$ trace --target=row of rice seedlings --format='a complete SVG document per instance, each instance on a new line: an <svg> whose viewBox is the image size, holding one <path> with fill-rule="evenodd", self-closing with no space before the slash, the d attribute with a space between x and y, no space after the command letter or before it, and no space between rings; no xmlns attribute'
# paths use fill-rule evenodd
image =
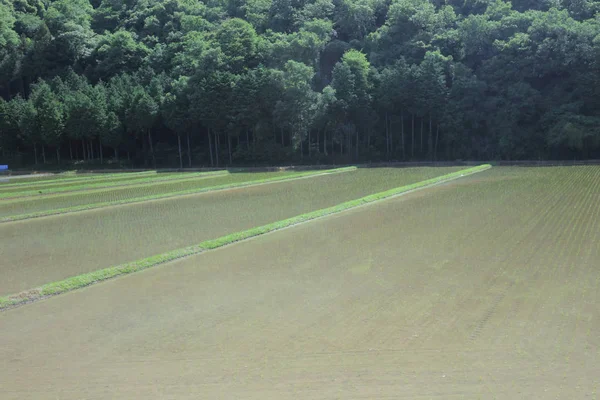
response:
<svg viewBox="0 0 600 400"><path fill-rule="evenodd" d="M522 186L522 195L515 198L515 203L507 208L507 213L512 212L530 218L532 224L519 224L517 229L510 230L514 232L524 231L525 235L520 237L515 247L507 250L507 256L500 265L502 270L507 269L511 271L522 297L535 301L544 290L539 290L556 278L556 272L561 263L563 249L559 240L564 236L564 229L569 224L570 214L563 206L576 202L580 194L578 190L582 170L571 168L567 170L558 167L554 169L531 169L531 173ZM534 340L544 340L542 337ZM526 280L528 284L523 285Z"/></svg>
<svg viewBox="0 0 600 400"><path fill-rule="evenodd" d="M119 263L192 244L201 239L206 239L290 217L361 197L366 195L417 182L424 176L439 176L450 170L445 168L427 169L362 169L352 172L314 177L305 175L303 180L294 179L297 175L268 186L257 187L255 181L249 184L255 187L229 192L179 197L166 200L100 210L93 213L74 214L58 218L51 218L20 224L9 223L0 225L0 237L5 237L3 245L7 248L27 247L32 248L28 255L6 254L5 263L16 265L25 265L32 260L40 261L35 267L45 272L38 276L45 279L40 282L57 279L53 271L86 271L103 267L110 263ZM114 237L118 239L118 252L100 255L96 250L115 246ZM51 210L45 212L24 214L28 217L57 214L62 210ZM0 222L21 219L18 215L6 218L0 217ZM126 203L104 202L106 207ZM66 212L88 208L69 207ZM15 242L16 237L27 237L26 241ZM77 249L86 249L83 255ZM33 243L43 243L34 248ZM18 282L24 279L14 278Z"/></svg>
<svg viewBox="0 0 600 400"><path fill-rule="evenodd" d="M82 191L62 193L37 197L30 197L0 201L0 217L44 211L55 209L65 208L101 202L117 202L138 197L145 197L213 186L243 182L247 182L274 177L292 176L298 172L267 172L265 173L213 174L205 176L198 176L191 178L173 179L165 181L106 188Z"/></svg>
<svg viewBox="0 0 600 400"><path fill-rule="evenodd" d="M454 214L462 216L465 224L458 224L454 227L440 226L439 229L443 229L449 239L457 239L447 245L444 259L448 262L446 268L452 268L454 282L469 282L471 278L486 272L488 267L475 261L483 255L493 255L493 248L489 249L484 248L489 244L489 230L497 225L479 223L481 219L485 219L501 210L510 198L515 195L515 183L495 179L502 176L508 171L495 167L491 170L472 176L475 183L463 186L457 186L444 193L444 197L439 196L431 207L449 209ZM455 285L446 285L435 297L425 296L418 308L420 312L406 322L410 325L419 327L416 338L406 339L421 343L426 342L433 336L441 332L473 332L477 327L472 320L472 315L459 315L446 321L447 326L440 325L435 318L436 312L450 300L460 305L470 300L466 287L457 292ZM429 272L432 281L437 279L437 271L432 268ZM412 202L413 206L419 208L423 206L422 202ZM494 238L494 243L502 243L502 238ZM450 327L450 325L461 327L458 329ZM465 180L456 183L469 182Z"/></svg>
<svg viewBox="0 0 600 400"><path fill-rule="evenodd" d="M587 179L593 183L581 182L580 186L584 194L578 199L581 204L577 205L579 213L574 224L578 229L573 234L572 245L566 247L571 250L567 255L567 263L572 266L567 282L573 283L574 287L567 286L570 295L565 303L569 308L566 314L570 321L569 330L565 330L562 340L572 347L578 339L576 333L581 329L583 324L587 323L587 335L591 335L592 324L588 324L592 316L585 309L585 304L590 296L590 291L598 291L598 278L591 284L589 277L594 275L599 276L597 269L592 267L592 262L587 262L593 249L599 241L593 229L597 221L594 217L598 218L598 193L600 193L600 179L598 179L598 172L600 168L596 167ZM569 362L569 353L567 352L567 362ZM589 240L590 236L597 240Z"/></svg>
<svg viewBox="0 0 600 400"><path fill-rule="evenodd" d="M541 297L544 297L544 308L554 303L554 310L549 318L552 319L552 324L535 338L536 343L543 343L551 347L556 346L556 351L560 347L557 341L558 337L563 336L564 324L556 322L556 311L564 301L564 290L556 291L555 287L557 279L564 283L564 269L568 266L563 264L565 250L564 241L567 231L572 223L572 207L581 194L578 189L580 180L581 170L571 168L567 170L557 168L549 179L558 184L553 191L556 200L546 208L540 217L542 221L549 221L546 226L537 225L530 242L536 241L540 249L541 256L536 252L531 252L523 264L528 267L532 264L536 266L535 270L530 272L528 276L537 277L536 281L531 282L530 298L532 302L542 303ZM552 293L552 297L547 299L544 293L549 284L551 288L547 289ZM539 194L545 194L541 190ZM544 311L540 308L539 313Z"/></svg>
<svg viewBox="0 0 600 400"><path fill-rule="evenodd" d="M12 215L4 217L0 217L0 222L6 222L32 218L51 215L62 214L69 212L76 212L105 207L134 203L179 196L193 194L197 194L211 191L228 189L292 179L352 171L356 169L355 167L348 167L331 170L325 170L301 172L271 173L261 173L264 174L274 174L262 179L257 179L249 181L245 181L215 185L196 187L170 192L155 189L153 185L144 188L147 194L140 196L100 202L94 201L94 203L48 210L38 211L24 214Z"/></svg>
<svg viewBox="0 0 600 400"><path fill-rule="evenodd" d="M37 178L18 178L11 181L9 176L8 181L7 181L0 185L0 189L17 188L31 186L50 186L78 181L102 180L117 179L127 179L138 176L158 175L157 171L143 171L141 172L130 172L108 173L95 174L91 173L86 173L76 174L72 173L56 174L49 175Z"/></svg>
<svg viewBox="0 0 600 400"><path fill-rule="evenodd" d="M123 180L122 179L116 180L112 179L106 181L87 183L78 182L51 188L29 188L25 191L18 191L4 192L0 189L0 199L22 198L67 192L96 189L100 188L126 186L147 183L167 181L175 179L190 179L203 176L215 176L228 174L228 171L219 171L215 172L183 173L161 174L150 176L139 176L134 178Z"/></svg>
<svg viewBox="0 0 600 400"><path fill-rule="evenodd" d="M482 257L481 263L470 261L470 268L456 269L461 273L453 277L460 282L468 282L470 276L495 271L496 278L511 272L511 261L529 233L539 222L539 215L535 213L521 214L522 209L530 211L529 207L521 208L520 203L529 197L530 182L528 177L531 173L526 169L520 169L514 178L494 181L494 179L515 174L513 169L498 167L472 178L477 181L485 175L489 179L475 185L466 187L462 190L449 191L448 195L456 199L448 198L448 207L458 214L465 215L465 224L456 228L458 234L464 235L460 243L473 242L474 247L459 246L455 248L450 247L447 259L452 260L454 253L458 259L472 259ZM464 327L466 332L472 332L472 340L478 338L480 327L471 315L458 316L452 323ZM482 225L478 230L464 229L472 218L486 218L496 220L491 224ZM436 332L428 330L426 323L419 335L419 341L425 341ZM433 302L420 308L426 313L433 315L436 311L437 303ZM441 293L440 299L451 299L455 294L450 285L445 292ZM479 199L477 203L470 202L463 207L460 206L461 200L466 199L464 190L470 197ZM481 205L477 212L472 209L473 204ZM481 215L487 207L491 214ZM506 226L506 229L498 230L498 226ZM464 295L463 301L467 301L468 296ZM454 331L449 327L447 331Z"/></svg>
<svg viewBox="0 0 600 400"><path fill-rule="evenodd" d="M78 179L76 171L67 171L69 172L55 173L50 173L38 172L27 174L11 175L13 174L5 175L0 175L0 186L25 185L55 181L74 179ZM88 176L95 176L100 175L95 173L87 173Z"/></svg>
<svg viewBox="0 0 600 400"><path fill-rule="evenodd" d="M134 174L123 173L113 176L103 176L95 175L87 177L85 176L81 176L77 178L57 180L46 183L35 182L27 185L20 185L0 186L0 193L32 191L37 190L47 190L55 188L67 187L106 182L116 182L134 180L145 178L157 177L160 174L152 173L136 173Z"/></svg>
<svg viewBox="0 0 600 400"><path fill-rule="evenodd" d="M580 234L581 228L590 223L589 216L581 212L585 209L585 205L590 199L592 190L596 191L597 179L594 183L592 169L586 169L587 173L582 177L573 174L568 178L576 187L563 190L568 194L561 202L554 215L559 215L562 220L553 248L559 250L552 261L556 268L556 278L562 282L560 293L554 293L554 300L558 301L559 318L553 318L561 321L554 325L555 336L550 339L556 344L554 356L558 356L564 352L561 344L568 342L573 333L574 325L569 312L565 312L564 304L571 310L579 305L576 299L581 293L577 293L573 285L578 286L576 276L581 269L581 257L578 251L573 257L569 255L575 249L579 249L581 244L586 238ZM594 242L588 244L594 245Z"/></svg>
<svg viewBox="0 0 600 400"><path fill-rule="evenodd" d="M110 208L18 223L0 224L0 243L2 264L6 264L0 284L0 294L16 291L69 276L145 257L230 233L286 218L318 208L319 203L304 200L303 192L308 192L315 179L330 182L345 174L329 174L314 178L306 176L302 179L289 178L284 182L228 192L213 194L187 196ZM340 200L324 191L325 204L336 204ZM17 251L28 247L28 252ZM279 197L279 193L285 193L284 198ZM114 251L106 252L107 247Z"/></svg>
<svg viewBox="0 0 600 400"><path fill-rule="evenodd" d="M130 263L65 279L61 281L44 285L34 290L29 290L18 295L0 298L0 309L10 307L39 299L48 296L62 293L79 288L120 275L131 273L179 258L199 253L206 250L216 248L255 236L260 235L317 218L336 213L420 188L481 171L491 166L485 165L440 176L434 178L363 197L326 208L313 211L258 227L238 232L228 234L217 239L205 241L196 245L176 250Z"/></svg>

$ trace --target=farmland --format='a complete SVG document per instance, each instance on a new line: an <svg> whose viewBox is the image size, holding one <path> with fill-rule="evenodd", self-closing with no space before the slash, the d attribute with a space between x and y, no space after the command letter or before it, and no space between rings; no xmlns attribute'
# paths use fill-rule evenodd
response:
<svg viewBox="0 0 600 400"><path fill-rule="evenodd" d="M16 215L81 206L88 204L111 202L117 202L141 197L161 195L175 192L207 188L217 186L268 179L276 176L280 178L293 177L299 173L293 172L282 172L277 174L271 173L203 174L191 176L174 175L169 179L163 178L159 181L142 182L128 181L126 185L121 183L99 189L94 187L78 191L58 194L6 200L0 203L0 218Z"/></svg>
<svg viewBox="0 0 600 400"><path fill-rule="evenodd" d="M89 181L69 181L64 183L58 182L20 187L15 188L11 187L7 188L0 188L0 198L5 199L29 197L31 196L50 195L58 193L116 187L135 185L148 184L167 182L174 180L184 180L207 176L214 176L210 173L175 173L171 174L163 174L150 176L144 175L137 175L133 176L101 179L93 179Z"/></svg>
<svg viewBox="0 0 600 400"><path fill-rule="evenodd" d="M455 171L461 168L432 168L390 169L363 169L331 175L316 176L311 178L226 190L98 209L89 211L14 222L0 223L0 252L3 256L3 279L0 283L0 296L28 289L44 283L134 260L197 243L209 239L287 218L373 193L416 182ZM204 180L214 182L216 178ZM27 247L27 253L20 250Z"/></svg>
<svg viewBox="0 0 600 400"><path fill-rule="evenodd" d="M22 176L10 177L6 177L4 181L0 183L0 190L3 192L24 190L24 188L34 189L38 187L42 188L56 186L66 186L75 183L94 183L102 181L121 180L129 180L152 177L158 175L156 171L143 171L145 172L128 173L94 174L88 173L80 175L71 173L57 174Z"/></svg>
<svg viewBox="0 0 600 400"><path fill-rule="evenodd" d="M199 398L440 398L596 398L598 391L600 270L600 167L516 168L496 167L470 176L299 225L15 309L1 312L0 389L1 398ZM431 172L412 170L365 170L94 211L0 225L0 229L58 221L74 223L77 216L103 214L114 231L123 231L123 241L133 232L148 232L139 225L131 231L108 213L119 210L130 225L144 214L154 216L146 225L168 226L159 216L166 212L176 226L185 222L174 210L179 210L210 226L210 232L189 233L196 241L293 215L398 185ZM235 211L245 221L235 226L214 203ZM273 218L264 218L258 206L271 211ZM148 246L160 246L144 233ZM145 242L126 244L131 251ZM46 262L38 271L43 273L52 265ZM93 259L78 253L83 263ZM157 207L133 213L143 206ZM334 200L316 193L330 193ZM115 243L102 242L106 249Z"/></svg>
<svg viewBox="0 0 600 400"><path fill-rule="evenodd" d="M24 185L34 183L40 183L44 182L62 180L77 179L81 178L75 173L62 173L58 174L50 173L34 173L36 174L22 175L12 175L2 176L0 180L0 187L11 185ZM88 179L98 177L98 174L87 173L86 176Z"/></svg>

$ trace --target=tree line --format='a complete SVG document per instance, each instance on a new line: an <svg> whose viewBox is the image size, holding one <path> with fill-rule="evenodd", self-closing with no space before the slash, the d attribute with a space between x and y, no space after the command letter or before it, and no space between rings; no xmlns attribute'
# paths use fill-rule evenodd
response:
<svg viewBox="0 0 600 400"><path fill-rule="evenodd" d="M0 157L22 165L66 163L126 163L139 166L177 166L378 161L383 160L416 161L471 159L578 159L600 157L600 1L579 0L349 0L0 0Z"/></svg>

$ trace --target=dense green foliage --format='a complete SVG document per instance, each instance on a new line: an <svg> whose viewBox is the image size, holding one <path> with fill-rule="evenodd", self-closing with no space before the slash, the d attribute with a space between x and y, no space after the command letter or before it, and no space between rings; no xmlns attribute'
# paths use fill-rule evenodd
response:
<svg viewBox="0 0 600 400"><path fill-rule="evenodd" d="M587 0L502 1L348 0L47 0L0 0L0 149L4 158L18 164L127 162L134 165L171 166L386 160L590 158L600 156L600 1Z"/></svg>

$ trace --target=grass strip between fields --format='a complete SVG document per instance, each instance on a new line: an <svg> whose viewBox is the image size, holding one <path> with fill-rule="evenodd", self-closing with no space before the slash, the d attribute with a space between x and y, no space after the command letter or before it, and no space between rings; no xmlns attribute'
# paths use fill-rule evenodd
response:
<svg viewBox="0 0 600 400"><path fill-rule="evenodd" d="M191 180L195 178L228 175L229 171L225 170L223 171L217 171L194 173L184 173L181 175L172 175L161 177L159 175L146 178L135 179L127 180L128 179L119 180L111 179L111 181L96 183L84 183L80 185L50 188L48 189L0 193L0 200L17 200L34 198L37 199L41 198L45 195L62 194L70 194L73 192L105 188L118 188L134 186L140 186L146 184L159 184L187 180Z"/></svg>
<svg viewBox="0 0 600 400"><path fill-rule="evenodd" d="M337 213L405 193L483 171L492 167L488 164L478 166L374 194L315 211L247 230L230 234L216 239L205 241L199 244L171 251L136 261L80 275L56 282L46 284L34 289L24 291L18 294L0 297L0 311L37 301L48 297L68 292L116 277L140 271L181 258L197 254L257 236L285 228L322 217Z"/></svg>
<svg viewBox="0 0 600 400"><path fill-rule="evenodd" d="M185 195L196 194L213 191L231 189L263 184L280 181L285 181L308 177L352 171L358 169L355 167L345 167L336 169L301 172L294 175L287 175L279 177L268 178L207 187L203 188L199 188L145 196L113 201L96 203L78 206L69 207L8 216L0 218L0 223L5 222L10 222L33 218L77 212L100 208L167 198Z"/></svg>

